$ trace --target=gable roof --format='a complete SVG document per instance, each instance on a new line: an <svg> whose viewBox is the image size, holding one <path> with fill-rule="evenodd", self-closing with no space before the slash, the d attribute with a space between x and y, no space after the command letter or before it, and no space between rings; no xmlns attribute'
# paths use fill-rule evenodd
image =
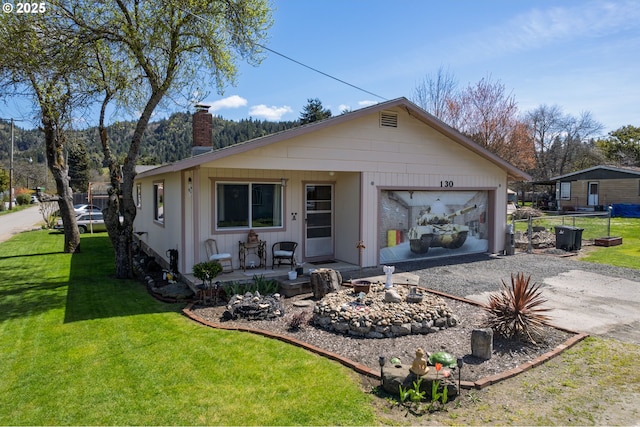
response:
<svg viewBox="0 0 640 427"><path fill-rule="evenodd" d="M509 180L531 180L531 176L520 170L503 159L484 148L404 97L380 103L354 111L273 134L257 138L201 154L172 163L160 166L151 170L140 173L139 177L148 177L170 172L176 172L197 167L203 164L293 138L353 120L370 114L397 107L404 108L410 116L420 121L469 150L494 164L507 173Z"/></svg>
<svg viewBox="0 0 640 427"><path fill-rule="evenodd" d="M640 176L640 168L623 168L601 165L593 167L554 177L552 177L550 181L567 180L567 178L572 178L569 180L592 179L619 179Z"/></svg>

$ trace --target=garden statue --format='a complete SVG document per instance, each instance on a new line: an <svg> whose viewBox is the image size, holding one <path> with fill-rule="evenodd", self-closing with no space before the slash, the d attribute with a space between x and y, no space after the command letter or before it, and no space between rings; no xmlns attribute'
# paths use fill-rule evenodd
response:
<svg viewBox="0 0 640 427"><path fill-rule="evenodd" d="M416 350L416 356L414 360L410 369L411 372L419 376L426 374L430 370L427 366L427 362L425 358L425 354L421 347Z"/></svg>
<svg viewBox="0 0 640 427"><path fill-rule="evenodd" d="M390 289L393 287L392 276L392 275L395 270L395 266L383 266L383 270L386 275L386 280L385 289Z"/></svg>

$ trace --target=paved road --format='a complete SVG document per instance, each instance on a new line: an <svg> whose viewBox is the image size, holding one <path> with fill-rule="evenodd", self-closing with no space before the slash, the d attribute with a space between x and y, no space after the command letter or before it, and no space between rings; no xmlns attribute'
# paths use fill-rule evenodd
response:
<svg viewBox="0 0 640 427"><path fill-rule="evenodd" d="M40 226L44 221L40 212L38 204L26 209L0 216L0 242L6 241L15 234L24 231L31 230Z"/></svg>

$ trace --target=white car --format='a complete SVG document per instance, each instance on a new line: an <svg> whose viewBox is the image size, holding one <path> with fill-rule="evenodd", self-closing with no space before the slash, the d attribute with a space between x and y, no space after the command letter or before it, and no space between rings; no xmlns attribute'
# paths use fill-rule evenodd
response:
<svg viewBox="0 0 640 427"><path fill-rule="evenodd" d="M104 222L103 214L100 212L96 213L87 213L79 215L76 219L80 235L92 230L95 232L100 231L106 231L106 226ZM64 228L63 224L62 219L59 219L53 229L62 230Z"/></svg>
<svg viewBox="0 0 640 427"><path fill-rule="evenodd" d="M74 206L74 210L77 216L78 215L91 212L99 213L102 213L102 209L94 205L86 204L77 204L75 205Z"/></svg>

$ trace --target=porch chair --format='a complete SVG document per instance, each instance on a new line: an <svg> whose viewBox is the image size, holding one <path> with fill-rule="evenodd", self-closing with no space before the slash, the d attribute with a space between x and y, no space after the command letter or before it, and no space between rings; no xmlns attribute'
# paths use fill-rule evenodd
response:
<svg viewBox="0 0 640 427"><path fill-rule="evenodd" d="M274 243L272 249L272 270L277 262L279 268L281 264L291 265L291 270L293 270L296 264L295 253L296 248L298 244L296 242L286 241Z"/></svg>
<svg viewBox="0 0 640 427"><path fill-rule="evenodd" d="M233 268L232 255L228 253L220 253L218 249L217 242L215 239L207 239L205 242L205 246L207 258L210 261L218 261L222 267L224 272L233 272Z"/></svg>

